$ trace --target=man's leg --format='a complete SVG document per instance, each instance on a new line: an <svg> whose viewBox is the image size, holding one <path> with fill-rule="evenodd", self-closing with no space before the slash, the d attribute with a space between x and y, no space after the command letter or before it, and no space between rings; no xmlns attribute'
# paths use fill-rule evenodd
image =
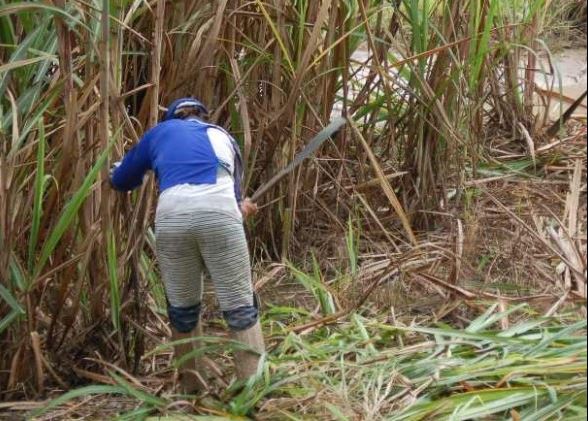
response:
<svg viewBox="0 0 588 421"><path fill-rule="evenodd" d="M156 243L157 255L168 302L168 315L173 332L172 341L182 341L174 347L174 354L179 363L180 382L184 392L189 393L207 387L199 372L202 368L202 359L191 355L201 344L192 338L202 336L202 326L200 322L200 317L202 290L202 272L203 264L195 237L188 216L175 216L157 219L156 228Z"/></svg>
<svg viewBox="0 0 588 421"><path fill-rule="evenodd" d="M196 223L199 246L203 260L212 279L217 297L224 317L229 327L233 339L243 344L246 349L235 352L235 362L237 374L240 380L245 380L255 374L258 368L260 359L265 351L263 336L259 320L259 310L254 301L249 253L244 230L242 223L236 219L222 213L209 212L199 215L200 221Z"/></svg>
<svg viewBox="0 0 588 421"><path fill-rule="evenodd" d="M190 393L207 389L207 384L201 373L203 369L203 357L192 355L201 345L200 341L194 339L203 335L202 324L199 319L199 308L197 313L198 320L185 328L192 330L182 331L178 330L179 323L178 318L183 317L190 313L195 313L194 310L181 309L179 312L177 307L168 306L168 311L172 327L172 342L180 342L174 346L174 355L177 361L181 387L183 393ZM177 316L171 316L175 310Z"/></svg>

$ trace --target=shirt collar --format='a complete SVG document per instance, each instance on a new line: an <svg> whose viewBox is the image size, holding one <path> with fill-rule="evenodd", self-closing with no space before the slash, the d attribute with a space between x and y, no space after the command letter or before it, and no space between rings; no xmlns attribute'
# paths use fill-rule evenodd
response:
<svg viewBox="0 0 588 421"><path fill-rule="evenodd" d="M201 124L206 124L203 121L195 117L192 117L185 119L185 121L194 122Z"/></svg>

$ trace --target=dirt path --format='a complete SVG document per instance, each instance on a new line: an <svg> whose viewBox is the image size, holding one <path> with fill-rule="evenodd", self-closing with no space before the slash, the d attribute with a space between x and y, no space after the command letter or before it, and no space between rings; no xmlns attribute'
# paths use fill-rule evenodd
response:
<svg viewBox="0 0 588 421"><path fill-rule="evenodd" d="M568 48L552 55L551 62L545 56L539 63L536 79L537 86L544 91L549 91L543 95L551 100L549 107L549 120L555 120L559 118L561 112L566 110L571 102L580 96L587 88L587 67L586 48ZM352 59L359 63L364 63L371 57L366 49L359 49L353 53ZM574 115L578 117L586 117L588 101L584 100L583 107L579 107ZM366 66L358 74L360 82L366 79L370 69ZM350 90L351 98L355 97L359 93L360 86L353 86ZM538 103L537 113L541 116L544 112L544 106L538 96ZM339 115L341 111L341 104L336 105L333 115ZM525 68L522 63L521 69Z"/></svg>
<svg viewBox="0 0 588 421"><path fill-rule="evenodd" d="M570 104L568 98L574 100L582 95L587 90L587 65L586 48L575 48L571 49L567 49L552 55L553 74L549 74L550 61L546 58L542 60L541 65L546 73L544 74L538 72L536 82L540 88L561 94L564 98L563 106L564 110ZM554 100L550 106L549 116L551 120L558 118L561 108L560 103L557 97L553 97ZM585 99L583 103L584 106L577 109L575 115L581 117L586 117L587 113L587 102Z"/></svg>

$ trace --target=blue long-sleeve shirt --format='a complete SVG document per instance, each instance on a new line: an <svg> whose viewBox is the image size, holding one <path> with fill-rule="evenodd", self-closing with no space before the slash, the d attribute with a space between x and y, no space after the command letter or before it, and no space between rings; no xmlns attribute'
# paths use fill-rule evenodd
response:
<svg viewBox="0 0 588 421"><path fill-rule="evenodd" d="M208 129L213 128L225 131L220 128L194 119L186 120L173 119L160 123L145 134L138 144L131 149L125 156L120 166L114 170L111 181L115 189L122 191L133 190L141 185L146 172L151 170L155 172L161 191L182 184L215 184L217 180L217 170L221 167L227 168L231 166L220 160L215 153L208 135ZM225 132L230 140L233 148L235 157L233 167L234 191L237 202L242 202L241 185L243 174L242 158L238 145L232 137Z"/></svg>

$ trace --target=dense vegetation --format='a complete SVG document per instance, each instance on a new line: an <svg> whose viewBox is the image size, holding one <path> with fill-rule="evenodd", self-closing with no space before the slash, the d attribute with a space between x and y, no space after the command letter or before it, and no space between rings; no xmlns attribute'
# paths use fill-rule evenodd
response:
<svg viewBox="0 0 588 421"><path fill-rule="evenodd" d="M195 412L223 416L257 410L269 417L295 418L297 413L312 417L422 419L435 415L466 419L494 414L519 419L586 416L586 365L585 319L572 303L585 298L586 285L585 128L571 127L558 143L564 120L550 124L535 111L555 97L537 95L536 74L548 69L549 49L541 37L555 26L586 12L582 2L538 0L401 0L146 1L0 1L0 401L41 397L55 389L74 391L54 403L56 407L72 397L114 393L131 396L130 418L174 411L168 349L159 345L166 335L165 304L154 258L151 224L156 193L152 180L133 195L114 194L107 183L108 166L160 118L164 104L181 95L196 95L213 109L212 119L235 134L245 154L247 192L252 193L337 114L346 116L350 123L316 156L263 198L261 213L248 226L254 260L258 268L257 285L268 308L263 323L272 346L264 372L242 392L230 388L221 374L208 397L192 405ZM526 250L515 268L505 259L496 283L478 282L500 261L480 252L479 239L503 222ZM416 296L441 295L441 304L396 315L399 299L414 303ZM546 312L515 305L516 301L549 302ZM515 191L552 176L557 179L516 196ZM208 352L222 354L223 338L211 338ZM486 184L515 178L523 184ZM218 322L212 310L207 319L212 327ZM277 297L279 290L296 298Z"/></svg>

